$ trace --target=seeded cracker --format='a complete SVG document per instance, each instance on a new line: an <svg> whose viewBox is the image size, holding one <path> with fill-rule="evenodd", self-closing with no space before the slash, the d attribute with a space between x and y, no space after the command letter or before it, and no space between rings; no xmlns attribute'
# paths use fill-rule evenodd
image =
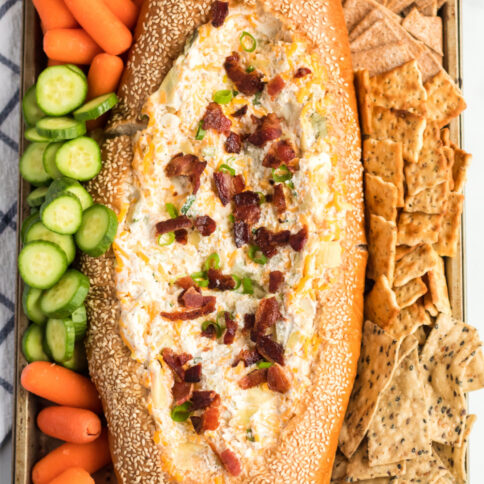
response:
<svg viewBox="0 0 484 484"><path fill-rule="evenodd" d="M410 281L403 286L399 287L394 290L397 301L397 303L401 309L409 306L416 302L417 300L427 292L427 287L421 278L417 278Z"/></svg>
<svg viewBox="0 0 484 484"><path fill-rule="evenodd" d="M465 393L478 390L484 388L484 355L481 348L476 353L470 360L465 370L463 378L462 388Z"/></svg>
<svg viewBox="0 0 484 484"><path fill-rule="evenodd" d="M461 445L466 412L466 401L461 385L465 368L475 352L481 345L476 329L456 320L442 313L437 320L435 327L431 332L421 353L421 363L425 375L426 389L430 399L429 403L428 414L430 418L430 434L433 441L448 445Z"/></svg>
<svg viewBox="0 0 484 484"><path fill-rule="evenodd" d="M415 348L401 363L395 372L391 382L382 394L378 407L368 432L368 453L371 466L398 462L408 459L413 459L420 455L430 454L431 450L428 423L426 416L427 402L425 396L421 373L418 360L418 352ZM405 475L403 471L400 475Z"/></svg>
<svg viewBox="0 0 484 484"><path fill-rule="evenodd" d="M386 387L392 378L398 355L398 343L372 322L366 320L363 330L362 346L357 375L348 408L339 438L340 449L347 458L351 458L361 443L368 429L378 404L381 393Z"/></svg>
<svg viewBox="0 0 484 484"><path fill-rule="evenodd" d="M445 181L433 187L425 189L413 196L409 195L406 197L405 204L405 212L422 212L428 214L442 214L445 210L448 198L450 192L449 187L449 182Z"/></svg>
<svg viewBox="0 0 484 484"><path fill-rule="evenodd" d="M395 481L398 484L414 484L418 483L423 484L437 484L441 478L445 478L448 474L450 476L447 470L435 452L431 454L422 456L407 462L407 470L406 475Z"/></svg>
<svg viewBox="0 0 484 484"><path fill-rule="evenodd" d="M442 21L441 17L435 16L426 16L421 14L417 8L413 8L405 18L402 23L402 26L417 39L421 41L438 54L442 56L443 54L442 44L443 40L442 29Z"/></svg>
<svg viewBox="0 0 484 484"><path fill-rule="evenodd" d="M419 160L419 155L423 145L426 120L421 116L405 111L383 108L375 105L372 110L371 136L377 139L390 139L394 141L402 143L403 155L405 161L416 164Z"/></svg>
<svg viewBox="0 0 484 484"><path fill-rule="evenodd" d="M414 333L416 329L424 325L429 326L432 324L421 303L418 301L413 304L400 310L396 318L391 321L389 325L384 328L386 332L398 340L400 340L405 337Z"/></svg>
<svg viewBox="0 0 484 484"><path fill-rule="evenodd" d="M413 334L416 339L417 339L418 343L419 346L423 346L425 344L427 337L426 331L424 327L422 326L421 326L417 328Z"/></svg>
<svg viewBox="0 0 484 484"><path fill-rule="evenodd" d="M403 165L402 144L394 142L390 140L382 140L366 139L363 144L363 162L365 171L370 174L381 177L382 179L395 185L398 192L397 206L400 207L404 205Z"/></svg>
<svg viewBox="0 0 484 484"><path fill-rule="evenodd" d="M331 476L331 481L335 481L341 479L343 479L346 475L347 465L348 461L338 448L336 453Z"/></svg>
<svg viewBox="0 0 484 484"><path fill-rule="evenodd" d="M467 177L467 171L471 163L472 159L472 155L467 153L456 146L457 145L452 144L452 149L454 153L454 162L452 166L452 176L454 184L452 190L458 193L462 193Z"/></svg>
<svg viewBox="0 0 484 484"><path fill-rule="evenodd" d="M396 263L395 270L395 275L393 284L396 288L402 286L414 278L421 277L434 267L437 262L437 257L436 253L430 245L426 244L421 244L423 245L416 246L414 250L403 257Z"/></svg>
<svg viewBox="0 0 484 484"><path fill-rule="evenodd" d="M386 221L383 217L375 215L370 215L369 220L368 240L369 242L368 246L369 256L367 271L368 277L376 281L380 275L385 275L391 284L393 280L395 263L395 251L397 236L397 229L394 223Z"/></svg>
<svg viewBox="0 0 484 484"><path fill-rule="evenodd" d="M440 127L444 127L451 120L459 115L466 108L466 104L460 90L445 71L442 70L424 85L428 94L427 106L429 119L435 121Z"/></svg>
<svg viewBox="0 0 484 484"><path fill-rule="evenodd" d="M458 446L450 446L437 443L433 444L436 452L444 465L456 480L456 484L467 484L466 459L468 444L468 440L473 426L477 418L476 415L467 415L464 428L462 445Z"/></svg>
<svg viewBox="0 0 484 484"><path fill-rule="evenodd" d="M427 278L429 287L429 291L431 295L432 302L440 313L452 314L448 293L447 282L445 272L444 261L441 257L437 257L437 262L433 269L427 273Z"/></svg>
<svg viewBox="0 0 484 484"><path fill-rule="evenodd" d="M384 329L393 322L399 311L399 307L394 293L391 288L390 284L385 276L380 276L370 292L365 298L365 317L377 324Z"/></svg>
<svg viewBox="0 0 484 484"><path fill-rule="evenodd" d="M392 183L386 182L380 177L365 173L365 201L367 210L372 214L381 216L388 221L396 223L397 211L398 189Z"/></svg>
<svg viewBox="0 0 484 484"><path fill-rule="evenodd" d="M451 193L449 197L447 208L444 214L438 240L434 247L437 252L440 256L454 257L457 253L457 246L459 238L459 234L464 198L463 194Z"/></svg>
<svg viewBox="0 0 484 484"><path fill-rule="evenodd" d="M433 215L422 213L408 213L402 212L399 217L397 226L398 228L397 244L413 246L423 243L427 243L432 244L437 242L440 228L442 223L443 215Z"/></svg>

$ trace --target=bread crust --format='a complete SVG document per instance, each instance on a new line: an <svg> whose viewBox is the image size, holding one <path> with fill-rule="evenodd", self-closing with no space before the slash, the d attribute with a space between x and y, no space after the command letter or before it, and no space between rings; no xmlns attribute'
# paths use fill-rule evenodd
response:
<svg viewBox="0 0 484 484"><path fill-rule="evenodd" d="M226 478L226 482L307 482L328 483L341 426L355 376L361 341L364 277L366 262L360 153L360 142L349 45L340 0L263 0L264 5L286 19L308 38L320 52L329 73L329 89L335 101L328 124L334 137L338 168L346 184L346 201L353 208L348 211L342 263L336 282L319 303L318 332L322 342L319 358L313 365L313 384L302 398L301 408L283 431L277 447L266 453L265 466L246 468L240 478ZM101 395L110 431L110 445L119 482L145 484L171 482L171 478L161 469L161 450L153 441L154 423L147 409L147 395L140 378L141 365L133 359L119 332L118 326L119 304L116 299L114 277L115 263L112 252L98 259L83 257L80 265L90 278L92 287L87 304L90 326L87 342L88 359L91 376ZM114 137L103 144L103 170L88 186L95 201L109 206L119 213L131 173L132 150L130 137L122 134L131 132L140 126L142 108L148 96L159 87L164 76L182 50L186 40L196 27L207 21L212 0L145 0L119 94L121 101L109 123L106 133ZM201 477L197 482L213 482L210 478Z"/></svg>

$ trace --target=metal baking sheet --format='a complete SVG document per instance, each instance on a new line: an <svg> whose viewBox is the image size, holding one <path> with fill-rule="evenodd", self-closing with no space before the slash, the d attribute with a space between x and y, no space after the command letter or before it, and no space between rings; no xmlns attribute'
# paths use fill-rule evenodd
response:
<svg viewBox="0 0 484 484"><path fill-rule="evenodd" d="M12 481L17 484L29 484L33 464L49 451L61 443L42 434L36 426L35 419L38 411L48 403L23 390L20 384L20 373L26 363L21 351L21 337L29 323L21 308L22 280L17 277L17 299L15 321L16 366L13 435L13 471ZM39 21L31 0L23 0L23 35L21 95L34 83L37 76L44 66L46 60L42 50L42 34ZM460 0L449 0L439 13L443 19L444 43L444 66L452 77L461 85L462 66L461 45L461 19ZM463 249L464 233L464 224L463 222L459 246L459 256L447 260L446 265L450 297L455 317L465 320L465 258ZM28 212L26 197L29 192L29 185L20 178L18 196L18 224L17 247L20 247L20 227ZM450 133L452 141L460 146L462 139L462 122L460 118L450 124ZM117 482L111 468L98 473L95 477L96 483L104 484ZM26 145L24 138L24 125L21 120L19 145L21 154Z"/></svg>

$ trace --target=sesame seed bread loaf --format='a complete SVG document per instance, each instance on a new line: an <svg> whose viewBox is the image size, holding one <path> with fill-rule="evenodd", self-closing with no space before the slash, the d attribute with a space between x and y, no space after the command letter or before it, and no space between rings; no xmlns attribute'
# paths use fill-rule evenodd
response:
<svg viewBox="0 0 484 484"><path fill-rule="evenodd" d="M120 101L106 129L107 138L103 146L103 170L87 187L95 201L110 206L119 215L120 227L112 250L100 258L81 257L81 267L92 283L87 305L90 327L86 344L90 375L101 396L108 425L115 472L120 483L276 483L329 483L339 434L353 383L360 349L366 260L359 133L348 39L340 0L275 0L230 2L229 9L247 6L272 15L293 35L309 45L308 56L316 55L324 73L327 134L331 151L331 166L343 188L339 193L337 206L343 217L338 264L330 269L318 266L322 249L315 247L315 270L328 275L322 283L316 274L311 275L308 291L314 303L314 330L304 347L294 343L294 359L305 360L301 372L295 371L291 379L293 401L277 394L281 413L267 414L257 425L269 432L256 439L247 453L224 430L224 425L232 430L238 414L224 420L229 404L222 394L222 421L218 429L197 435L189 423L166 423L164 419L172 406L170 390L173 379L160 354L158 363L140 354L140 344L130 329L126 302L131 296L124 288L133 282L125 280L126 265L139 263L138 255L125 257L126 232L135 233L136 203L145 196L143 160L148 160L150 142L156 147L152 105L164 92L157 90L194 31L209 20L213 0L145 0L119 93ZM298 217L309 219L309 240L322 240L323 228L315 215L304 214L299 207ZM257 392L256 406L271 406L275 398L265 384ZM235 450L240 466L240 473L231 471L223 456L223 448ZM182 458L174 457L181 436L187 439ZM169 322L183 333L192 321ZM296 271L298 258L291 252L288 271ZM159 317L159 302L150 304L156 322ZM209 348L232 348L206 339ZM168 254L174 258L181 244L174 243ZM160 181L160 205L165 205L163 187L164 181ZM207 181L202 177L202 187L197 197L202 198ZM308 212L324 211L324 207L315 205ZM241 364L231 371L247 373ZM203 371L209 371L210 362L203 360ZM227 293L217 293L217 298L223 299ZM137 244L142 249L144 239Z"/></svg>

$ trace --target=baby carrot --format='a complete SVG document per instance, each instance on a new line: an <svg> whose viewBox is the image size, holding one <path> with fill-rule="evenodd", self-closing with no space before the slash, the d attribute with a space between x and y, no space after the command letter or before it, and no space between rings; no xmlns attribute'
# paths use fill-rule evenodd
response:
<svg viewBox="0 0 484 484"><path fill-rule="evenodd" d="M130 48L132 40L132 36L129 30L115 15L102 0L64 0L67 6L78 22L99 46L106 52L113 55L118 55Z"/></svg>
<svg viewBox="0 0 484 484"><path fill-rule="evenodd" d="M104 0L104 2L116 17L124 24L130 29L132 29L137 21L138 13L138 7L130 0Z"/></svg>
<svg viewBox="0 0 484 484"><path fill-rule="evenodd" d="M94 441L101 434L101 422L99 418L96 414L89 410L79 408L63 406L51 406L40 411L37 417L37 424L40 430L45 434L63 441L80 444Z"/></svg>
<svg viewBox="0 0 484 484"><path fill-rule="evenodd" d="M90 476L88 472L81 468L77 467L72 467L56 477L47 484L95 484L94 479Z"/></svg>
<svg viewBox="0 0 484 484"><path fill-rule="evenodd" d="M94 386L89 379L61 366L41 361L37 361L26 366L23 370L21 376L21 384L28 391L58 404L80 408L85 408L100 414L102 410L101 402Z"/></svg>
<svg viewBox="0 0 484 484"><path fill-rule="evenodd" d="M120 79L124 68L123 61L119 57L104 53L102 53L94 57L88 72L88 90L87 99L91 99L101 95L116 91Z"/></svg>
<svg viewBox="0 0 484 484"><path fill-rule="evenodd" d="M68 63L81 64L89 64L95 56L101 52L101 49L85 31L81 29L57 29L47 31L44 37L43 48L48 58Z"/></svg>
<svg viewBox="0 0 484 484"><path fill-rule="evenodd" d="M64 0L33 0L33 3L41 19L43 27L46 30L65 28L74 28L78 25L75 19L64 3Z"/></svg>
<svg viewBox="0 0 484 484"><path fill-rule="evenodd" d="M108 440L107 431L103 430L100 437L91 443L83 444L77 444L67 443L63 444L52 451L35 464L32 471L32 478L33 484L47 484L68 469L72 467L79 467L92 474L106 465L111 462Z"/></svg>

